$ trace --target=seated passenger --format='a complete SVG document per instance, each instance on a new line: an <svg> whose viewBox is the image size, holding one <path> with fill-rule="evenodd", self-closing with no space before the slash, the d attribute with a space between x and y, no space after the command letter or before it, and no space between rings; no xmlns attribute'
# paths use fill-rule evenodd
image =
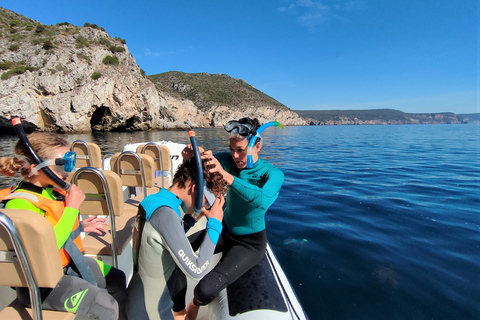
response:
<svg viewBox="0 0 480 320"><path fill-rule="evenodd" d="M208 219L201 244L197 253L193 251L185 233L195 222L194 218L190 215L194 212L197 194L196 165L193 159L181 164L174 175L172 186L147 197L140 203L137 218L137 225L134 231L133 257L134 261L134 274L127 290L126 311L128 319L173 319L171 294L168 287L175 282L175 271L179 269L183 273L195 279L200 279L207 271L219 236L222 230L223 208L226 183L218 173L210 173L204 162L203 174L205 182L202 212L200 216L205 215ZM182 220L180 206L185 214Z"/></svg>
<svg viewBox="0 0 480 320"><path fill-rule="evenodd" d="M67 171L71 171L74 166L74 154L69 152L69 145L67 141L59 136L49 133L35 132L28 136L32 148L44 162L37 165L29 151L19 140L14 151L17 156L13 158L0 158L0 173L9 176L14 176L19 170L24 179L11 189L10 194L1 201L8 209L23 209L36 212L42 215L52 224L56 238L59 252L64 270L64 275L55 288L41 288L42 308L49 310L66 311L87 316L93 319L101 319L116 320L119 316L119 305L122 305L126 290L125 274L121 271L93 258L84 257L80 232L93 232L101 234L104 229L105 219L92 217L84 220L80 224L78 218L80 206L85 199L85 195L76 185L72 185L67 192L59 189L55 182L51 180L42 168L46 166L52 170L56 176L63 180L67 178ZM28 288L16 288L18 298L24 305L29 306L30 302Z"/></svg>

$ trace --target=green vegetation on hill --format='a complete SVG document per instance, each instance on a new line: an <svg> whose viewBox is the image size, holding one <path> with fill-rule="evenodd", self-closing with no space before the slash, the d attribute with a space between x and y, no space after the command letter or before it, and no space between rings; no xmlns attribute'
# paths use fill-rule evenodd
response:
<svg viewBox="0 0 480 320"><path fill-rule="evenodd" d="M193 73L193 74L173 71L160 74L148 76L151 81L156 84L157 88L161 91L167 92L178 98L188 99L194 102L196 106L202 109L214 105L223 105L231 107L243 108L252 106L257 107L269 106L287 110L288 108L284 105L250 85L243 80L234 78L224 74Z"/></svg>
<svg viewBox="0 0 480 320"><path fill-rule="evenodd" d="M125 51L124 45L126 40L118 38L112 38L88 39L83 36L79 35L82 27L78 27L66 22L57 23L56 25L46 25L28 18L6 9L0 7L0 37L1 43L0 56L7 52L21 53L15 57L9 56L7 61L2 58L0 69L4 71L1 76L1 80L6 80L15 75L21 74L27 71L36 71L42 68L37 61L36 65L30 65L25 57L29 57L38 55L42 53L47 54L54 54L56 49L64 45L64 36L74 36L77 49L93 46L104 46L114 54ZM114 56L109 56L104 62L105 64L118 65L118 58ZM95 24L85 23L84 28L89 28L105 30ZM81 52L77 52L77 56L90 62L90 58Z"/></svg>

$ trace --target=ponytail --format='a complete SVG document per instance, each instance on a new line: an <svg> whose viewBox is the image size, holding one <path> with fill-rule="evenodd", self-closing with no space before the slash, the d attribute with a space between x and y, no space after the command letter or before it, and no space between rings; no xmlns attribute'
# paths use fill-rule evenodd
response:
<svg viewBox="0 0 480 320"><path fill-rule="evenodd" d="M2 157L1 159L0 157L0 174L11 177L15 176L17 172L28 164L28 160L22 160L16 157L10 158L6 157Z"/></svg>

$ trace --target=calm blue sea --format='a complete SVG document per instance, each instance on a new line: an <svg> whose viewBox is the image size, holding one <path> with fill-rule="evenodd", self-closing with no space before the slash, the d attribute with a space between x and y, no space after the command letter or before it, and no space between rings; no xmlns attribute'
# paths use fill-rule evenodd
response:
<svg viewBox="0 0 480 320"><path fill-rule="evenodd" d="M332 319L415 319L480 319L480 125L346 126L329 126L270 128L264 132L265 143L261 155L282 169L286 178L280 196L267 214L267 232L269 240L308 315L311 320ZM125 143L145 141L169 140L188 143L187 132L169 132L110 133L67 136L70 140L81 139L98 143L104 151L118 151ZM215 151L227 150L226 137L223 129L196 129L198 139L202 145ZM9 155L15 137L7 136L0 140L0 156ZM4 186L10 180L2 177Z"/></svg>

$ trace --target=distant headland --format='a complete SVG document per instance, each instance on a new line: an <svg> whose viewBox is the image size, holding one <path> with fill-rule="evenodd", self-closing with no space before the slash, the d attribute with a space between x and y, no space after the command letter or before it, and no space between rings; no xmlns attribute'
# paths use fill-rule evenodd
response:
<svg viewBox="0 0 480 320"><path fill-rule="evenodd" d="M399 110L389 109L372 109L370 110L295 110L301 117L307 120L309 125L387 125L410 124L455 124L480 123L480 113L466 114L456 114L451 112L431 113L405 113Z"/></svg>

